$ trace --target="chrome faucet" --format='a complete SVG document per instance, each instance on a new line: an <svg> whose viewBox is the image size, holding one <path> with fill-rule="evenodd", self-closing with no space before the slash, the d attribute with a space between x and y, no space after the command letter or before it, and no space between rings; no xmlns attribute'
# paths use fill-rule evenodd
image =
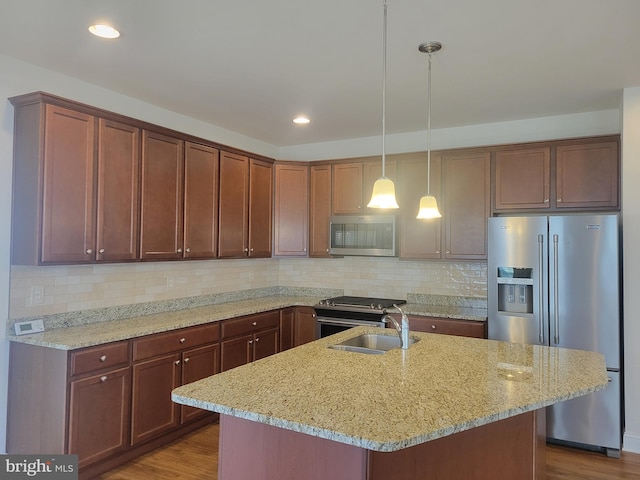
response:
<svg viewBox="0 0 640 480"><path fill-rule="evenodd" d="M402 310L401 308L394 304L393 307L398 310L401 315L401 326L395 318L388 314L385 315L382 319L383 322L387 323L390 321L392 322L399 336L401 343L401 348L405 350L409 348L409 320L406 314Z"/></svg>

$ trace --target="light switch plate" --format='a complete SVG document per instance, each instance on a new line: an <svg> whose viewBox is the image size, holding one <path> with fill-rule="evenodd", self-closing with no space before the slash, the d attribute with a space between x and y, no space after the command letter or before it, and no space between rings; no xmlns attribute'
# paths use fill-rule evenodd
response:
<svg viewBox="0 0 640 480"><path fill-rule="evenodd" d="M15 323L14 327L15 329L16 335L22 335L43 332L44 330L43 320L34 320L30 321L22 322Z"/></svg>

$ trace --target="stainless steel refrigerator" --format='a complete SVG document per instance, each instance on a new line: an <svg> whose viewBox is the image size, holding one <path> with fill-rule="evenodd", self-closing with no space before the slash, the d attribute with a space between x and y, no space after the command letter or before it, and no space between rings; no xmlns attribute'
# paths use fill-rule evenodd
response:
<svg viewBox="0 0 640 480"><path fill-rule="evenodd" d="M585 447L603 449L609 455L618 457L621 447L623 422L622 407L622 386L621 323L619 227L617 215L584 215L557 216L497 217L489 219L488 240L488 334L490 339L596 351L604 354L610 383L604 390L557 404L547 409L547 435L549 439Z"/></svg>

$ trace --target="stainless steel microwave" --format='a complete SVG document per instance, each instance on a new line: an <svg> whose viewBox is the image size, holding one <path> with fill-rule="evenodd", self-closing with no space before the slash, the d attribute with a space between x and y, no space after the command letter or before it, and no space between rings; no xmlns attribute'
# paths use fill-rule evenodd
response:
<svg viewBox="0 0 640 480"><path fill-rule="evenodd" d="M329 243L330 247L329 253L333 255L387 256L396 256L396 215L378 215L344 216L331 216L329 232L330 236Z"/></svg>

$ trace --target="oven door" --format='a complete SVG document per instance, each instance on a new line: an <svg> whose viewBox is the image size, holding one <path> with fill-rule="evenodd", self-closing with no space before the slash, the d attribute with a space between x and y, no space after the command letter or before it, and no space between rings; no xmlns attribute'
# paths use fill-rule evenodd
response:
<svg viewBox="0 0 640 480"><path fill-rule="evenodd" d="M354 327L361 326L377 327L384 328L386 323L379 321L381 322L363 320L317 316L317 338L323 338L343 331Z"/></svg>

